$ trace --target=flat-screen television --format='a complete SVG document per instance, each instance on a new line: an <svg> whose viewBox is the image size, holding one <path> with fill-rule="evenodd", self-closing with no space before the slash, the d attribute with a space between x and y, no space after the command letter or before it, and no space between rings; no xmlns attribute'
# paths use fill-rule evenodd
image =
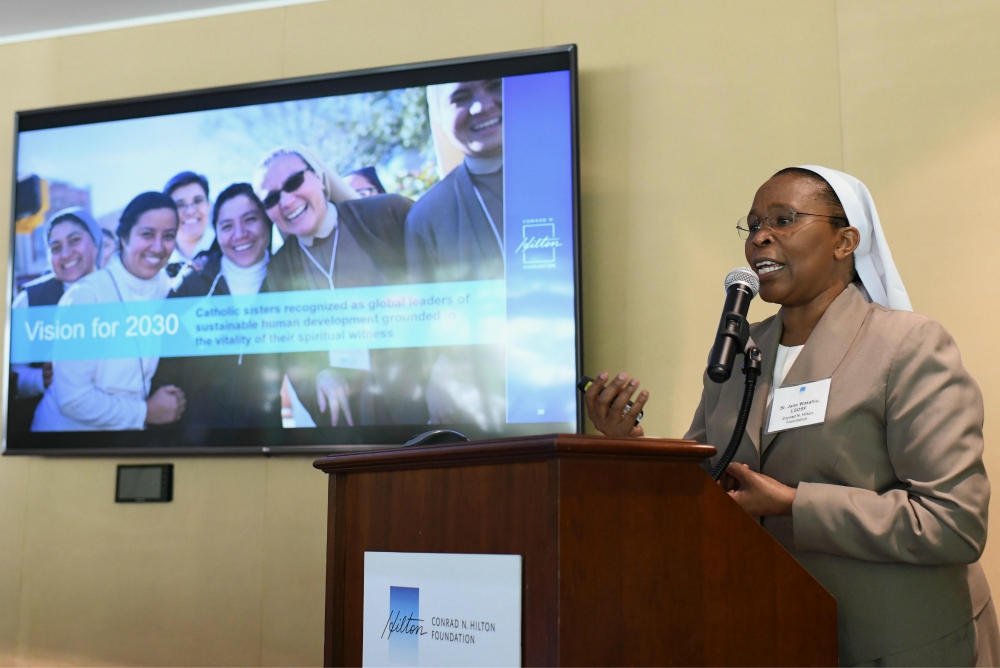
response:
<svg viewBox="0 0 1000 668"><path fill-rule="evenodd" d="M575 386L581 367L576 49L569 46L17 113L7 322L5 454L272 453L397 444L430 429L455 429L473 440L581 430L581 401Z"/></svg>

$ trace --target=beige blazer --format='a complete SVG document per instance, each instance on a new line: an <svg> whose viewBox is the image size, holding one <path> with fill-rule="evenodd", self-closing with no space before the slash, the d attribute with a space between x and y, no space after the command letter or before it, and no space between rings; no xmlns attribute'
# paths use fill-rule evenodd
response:
<svg viewBox="0 0 1000 668"><path fill-rule="evenodd" d="M825 422L773 434L763 433L776 353L783 329L777 315L751 327L751 337L764 356L747 432L734 459L797 489L792 515L764 517L762 524L837 600L841 663L850 664L878 658L935 640L967 624L989 601L989 591L977 562L985 546L990 488L982 460L984 407L979 387L963 366L956 344L940 324L924 316L870 304L852 284L828 308L783 382L783 387L832 378ZM705 378L702 398L687 437L724 449L731 436L743 390L743 376L736 368L730 380L720 386Z"/></svg>

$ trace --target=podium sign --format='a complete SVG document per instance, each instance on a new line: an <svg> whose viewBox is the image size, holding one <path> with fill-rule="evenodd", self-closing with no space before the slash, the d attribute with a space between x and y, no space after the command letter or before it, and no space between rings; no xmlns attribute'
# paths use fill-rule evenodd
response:
<svg viewBox="0 0 1000 668"><path fill-rule="evenodd" d="M364 555L363 666L521 666L521 617L522 559L519 555L415 553L366 551Z"/></svg>

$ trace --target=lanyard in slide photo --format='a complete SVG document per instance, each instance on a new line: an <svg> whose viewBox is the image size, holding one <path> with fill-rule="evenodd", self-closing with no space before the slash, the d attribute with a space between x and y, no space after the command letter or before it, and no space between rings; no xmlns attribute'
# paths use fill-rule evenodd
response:
<svg viewBox="0 0 1000 668"><path fill-rule="evenodd" d="M145 371L141 354L141 350L138 350L138 345L137 346L137 353L139 356L137 359L142 380L142 385L143 399L148 400L148 394ZM114 276L111 271L108 271L108 275L111 279L120 303L124 304L125 301ZM138 340L135 341L138 344Z"/></svg>
<svg viewBox="0 0 1000 668"><path fill-rule="evenodd" d="M369 372L371 368L368 349L354 351L342 351L330 350L328 354L330 366L365 370ZM339 222L335 230L329 270L324 270L306 246L300 242L300 246L314 266L327 278L331 290L335 289L333 275L339 239Z"/></svg>
<svg viewBox="0 0 1000 668"><path fill-rule="evenodd" d="M223 278L223 271L221 266L219 272L216 276L211 285L207 296L210 297L214 295L217 286L221 278ZM238 366L241 366L244 353L240 352L238 359ZM241 349L246 347L241 345Z"/></svg>
<svg viewBox="0 0 1000 668"><path fill-rule="evenodd" d="M335 289L333 276L338 245L339 237L339 224L335 227L333 245L329 270L325 271L305 245L299 242L300 246L310 260L320 272L323 275L328 279L329 286L331 290Z"/></svg>
<svg viewBox="0 0 1000 668"><path fill-rule="evenodd" d="M477 186L473 183L472 185L477 198L482 210L486 217L490 225L501 252L502 257L505 263L505 248L499 233L498 228L487 208L485 204L482 196Z"/></svg>

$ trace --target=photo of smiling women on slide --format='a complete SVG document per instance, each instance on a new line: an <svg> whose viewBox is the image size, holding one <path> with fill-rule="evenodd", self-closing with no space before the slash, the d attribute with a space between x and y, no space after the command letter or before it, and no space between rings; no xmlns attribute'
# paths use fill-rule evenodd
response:
<svg viewBox="0 0 1000 668"><path fill-rule="evenodd" d="M275 356L265 354L241 355L161 358L152 383L152 389L173 386L181 388L187 400L186 409L176 426L200 428L281 427L280 375ZM190 272L179 287L168 298L258 294L267 274L272 225L249 183L238 183L228 187L217 197L212 218L213 238L217 239L219 250L209 253L204 270Z"/></svg>
<svg viewBox="0 0 1000 668"><path fill-rule="evenodd" d="M143 429L146 425L176 422L185 410L185 394L175 386L163 386L150 395L150 384L159 360L155 358L124 357L113 359L79 360L60 360L53 362L53 380L36 411L32 431L66 431ZM59 300L59 306L164 299L169 291L169 281L164 268L173 249L179 221L176 206L171 198L159 192L146 192L134 198L123 211L117 231L120 242L120 252L113 256L106 267L79 280Z"/></svg>
<svg viewBox="0 0 1000 668"><path fill-rule="evenodd" d="M32 322L66 321L82 313L174 317L175 330L124 333L112 342L90 332L73 343L32 338L33 329L12 344L43 408L21 430L137 430L156 425L192 445L207 442L203 430L253 428L318 429L283 437L318 442L355 442L377 426L399 426L406 437L429 424L459 424L471 433L498 434L507 423L505 332L494 323L504 279L503 80L478 80L195 112L40 131L20 137L19 183L50 183L54 210L76 202L121 238L100 232L100 257L110 244L115 252L87 267L101 275L80 277L59 306L86 308L36 310ZM281 325L295 330L295 338L250 343L224 334L236 327L222 315L201 316L187 306L207 298L228 304L229 296L281 305ZM43 230L17 232L13 284L18 288L52 271L44 252ZM365 319L321 312L333 295L364 311ZM145 238L146 223L167 224L155 243ZM437 320L453 318L468 325L435 330ZM149 160L131 160L140 136ZM46 289L69 286L71 279L45 279ZM36 306L35 285L17 300ZM115 301L164 301L120 308ZM392 302L405 293L417 301L402 306ZM53 258L62 227L53 231ZM545 414L532 405L529 421Z"/></svg>

